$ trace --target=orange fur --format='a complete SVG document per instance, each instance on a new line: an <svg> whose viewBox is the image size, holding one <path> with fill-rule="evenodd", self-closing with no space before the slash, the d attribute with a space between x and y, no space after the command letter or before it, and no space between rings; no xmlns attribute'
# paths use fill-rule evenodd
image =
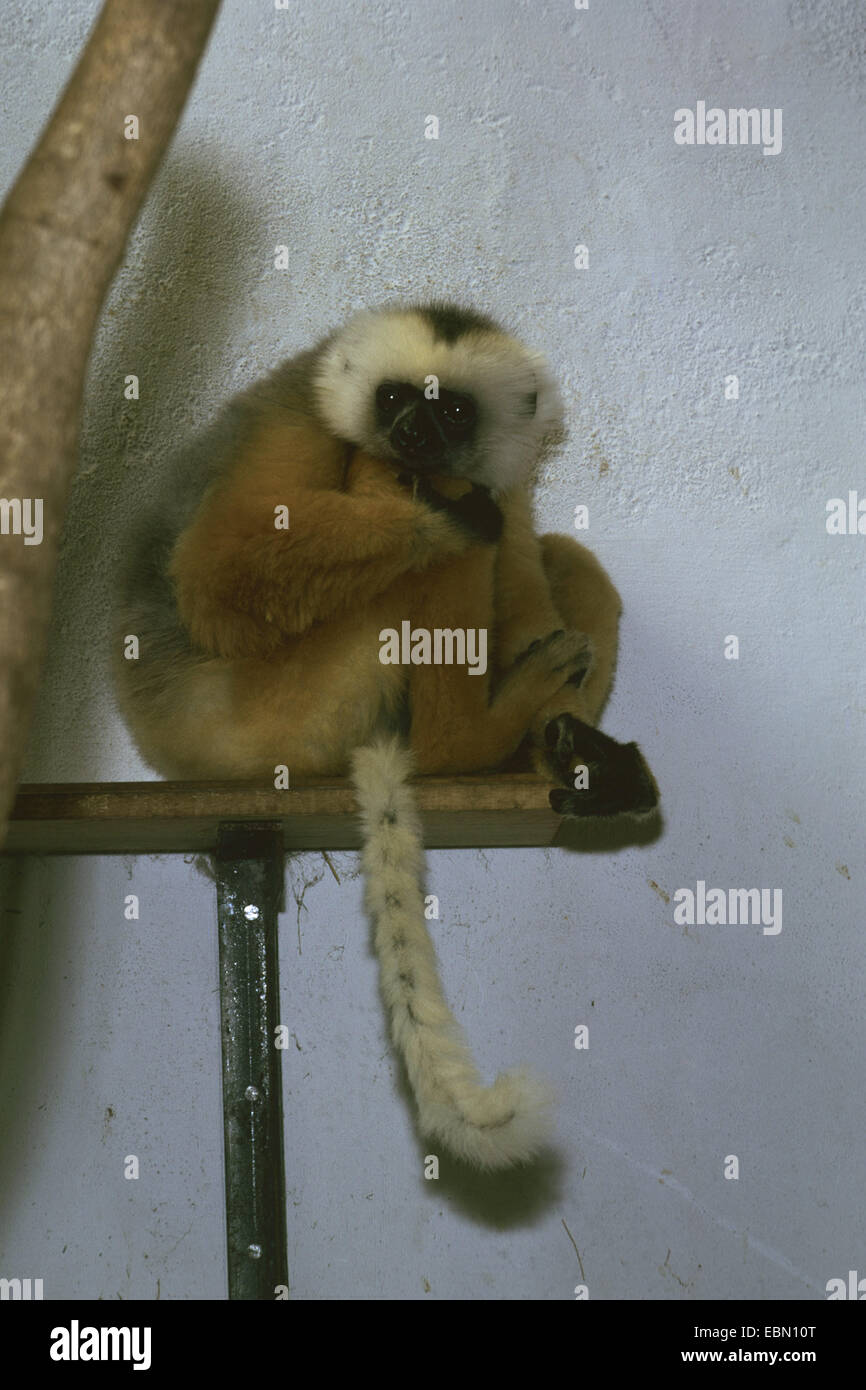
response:
<svg viewBox="0 0 866 1390"><path fill-rule="evenodd" d="M206 651L225 656L274 655L289 637L305 632L314 623L356 608L412 567L426 564L435 552L461 549L462 537L443 518L415 504L386 469L357 450L352 461L345 445L314 429L285 422L279 417L266 423L241 450L229 475L213 486L175 548L170 571L175 584L180 614L195 642ZM276 508L289 508L289 529L275 528ZM348 492L339 490L348 474Z"/></svg>
<svg viewBox="0 0 866 1390"><path fill-rule="evenodd" d="M274 413L239 451L230 472L211 488L175 547L171 568L181 616L197 645L217 659L211 674L231 691L220 712L232 725L219 732L209 720L206 761L187 744L200 776L242 767L253 773L286 761L298 775L344 772L348 752L371 732L378 694L393 708L408 682L412 714L410 741L419 771L447 773L493 769L508 761L531 729L538 730L555 709L595 720L612 678L619 602L612 585L591 553L567 538L535 535L528 490L517 487L499 501L506 521L499 544L471 543L447 517L415 502L390 465ZM379 633L408 619L413 628L488 629L488 673L472 676L465 666L384 667L378 660ZM558 627L587 632L595 648L592 695L564 686L562 673L531 663L493 700L492 695L521 651ZM437 486L453 497L466 489L464 480L440 479ZM289 507L289 530L274 529L274 508ZM352 708L337 731L329 723L336 708Z"/></svg>

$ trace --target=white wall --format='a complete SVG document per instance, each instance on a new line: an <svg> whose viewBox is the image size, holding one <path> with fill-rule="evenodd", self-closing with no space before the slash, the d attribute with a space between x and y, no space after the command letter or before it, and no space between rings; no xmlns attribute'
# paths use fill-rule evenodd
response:
<svg viewBox="0 0 866 1390"><path fill-rule="evenodd" d="M422 1177L422 1156L388 1046L353 855L336 855L339 887L317 854L293 860L282 938L283 1016L299 1041L284 1060L292 1292L296 1298L569 1299L581 1278L572 1232L593 1299L823 1298L827 1279L863 1266L863 715L863 537L826 534L826 500L866 486L863 462L863 22L857 0L592 2L588 13L561 3L292 3L288 11L227 0L185 116L112 291L95 349L47 667L28 756L28 780L120 780L148 776L113 709L107 678L107 621L115 564L161 457L231 392L362 305L403 295L452 295L486 308L549 355L567 398L571 433L537 497L541 528L569 532L576 503L590 505L588 536L625 598L619 673L604 728L642 745L664 792L663 836L606 853L529 850L431 854L431 887L442 899L436 938L449 995L487 1069L527 1059L560 1089L556 1153L532 1171L505 1178ZM46 1298L223 1298L224 1291L214 888L182 859L64 859L4 864L0 972L0 1275L44 1278ZM2 20L3 186L11 181L73 63L97 5L8 0ZM674 144L674 110L697 103L783 108L783 151ZM673 893L702 879L712 886L781 888L784 927L675 925ZM141 403L121 399L126 372L141 375ZM140 895L141 922L123 920L126 892ZM271 269L275 244L290 246L291 271ZM125 1154L142 1158L141 1180L123 1181ZM588 1053L571 1045L579 1022L591 1024ZM576 242L591 248L588 271L571 265ZM422 138L428 112L440 117L439 142ZM739 661L722 658L725 635L739 636ZM740 1157L739 1181L722 1176L727 1154ZM739 401L723 398L728 373L740 378Z"/></svg>

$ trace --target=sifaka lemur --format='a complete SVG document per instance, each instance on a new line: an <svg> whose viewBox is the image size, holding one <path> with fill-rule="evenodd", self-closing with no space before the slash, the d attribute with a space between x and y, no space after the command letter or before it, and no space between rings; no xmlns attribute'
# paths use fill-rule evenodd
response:
<svg viewBox="0 0 866 1390"><path fill-rule="evenodd" d="M619 744L594 728L612 682L620 598L593 554L568 536L535 534L531 504L532 473L543 442L560 421L559 397L544 360L479 313L444 302L367 310L233 399L209 431L178 457L169 489L140 528L123 583L115 646L118 700L143 758L165 777L192 779L265 778L285 764L293 777L351 774L361 814L366 895L393 1033L417 1100L420 1130L479 1168L501 1168L533 1158L547 1135L548 1087L521 1071L506 1073L486 1088L445 1000L424 915L424 854L411 777L533 766L553 782L550 803L563 816L647 815L658 803L656 784L636 744ZM444 659L384 660L386 634L446 633L477 633L489 638L489 660L474 667Z"/></svg>

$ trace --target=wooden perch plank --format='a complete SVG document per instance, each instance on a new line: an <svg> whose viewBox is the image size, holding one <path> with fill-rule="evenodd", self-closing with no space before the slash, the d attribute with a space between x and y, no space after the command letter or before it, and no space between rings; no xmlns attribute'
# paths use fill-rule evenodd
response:
<svg viewBox="0 0 866 1390"><path fill-rule="evenodd" d="M215 850L220 822L280 821L286 850L357 849L360 844L356 802L351 784L342 778L325 781L301 783L287 792L248 782L172 783L168 782L33 784L21 786L12 811L4 854L123 853L189 853ZM527 846L551 846L561 823L548 804L548 783L532 773L418 778L415 784L427 848Z"/></svg>

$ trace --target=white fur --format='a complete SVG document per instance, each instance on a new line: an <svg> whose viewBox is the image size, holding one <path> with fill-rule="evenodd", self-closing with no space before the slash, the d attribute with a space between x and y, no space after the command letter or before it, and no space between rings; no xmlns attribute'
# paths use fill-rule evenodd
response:
<svg viewBox="0 0 866 1390"><path fill-rule="evenodd" d="M503 1169L533 1158L549 1133L548 1110L552 1097L549 1088L523 1071L501 1074L493 1085L485 1089L464 1038L443 996L433 945L425 923L423 886L424 862L420 823L409 781L412 771L411 755L392 737L355 752L352 772L365 831L362 862L365 873L367 905L375 924L375 943L380 962L382 990L390 1014L392 1037L403 1056L418 1108L421 1132L439 1139L452 1153L482 1169Z"/></svg>
<svg viewBox="0 0 866 1390"><path fill-rule="evenodd" d="M379 309L357 314L326 348L316 368L314 383L318 406L326 422L338 437L363 445L375 434L374 403L375 387L384 380L406 381L423 389L427 376L436 375L442 388L472 394L480 411L474 480L499 495L524 478L544 435L561 422L561 402L544 358L498 330L474 329L450 344L435 339L432 327L419 313L404 309ZM531 417L520 411L526 397L537 392L536 412Z"/></svg>

